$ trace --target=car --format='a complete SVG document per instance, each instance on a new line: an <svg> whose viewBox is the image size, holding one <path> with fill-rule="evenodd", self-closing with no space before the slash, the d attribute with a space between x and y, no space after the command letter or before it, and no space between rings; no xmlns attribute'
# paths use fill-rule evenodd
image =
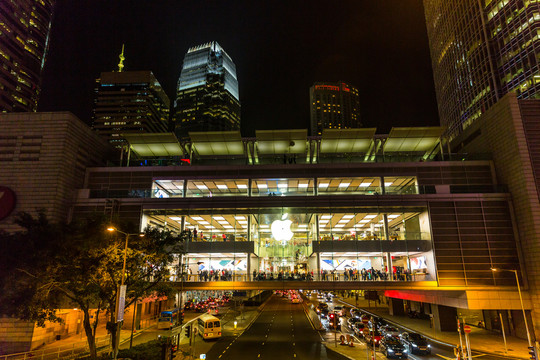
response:
<svg viewBox="0 0 540 360"><path fill-rule="evenodd" d="M207 313L211 314L209 315L214 315L214 316L218 315L219 311L217 305L213 304L213 305L208 306L208 310Z"/></svg>
<svg viewBox="0 0 540 360"><path fill-rule="evenodd" d="M405 346L401 342L398 337L386 336L380 340L379 348L381 352L388 358L408 359L408 352Z"/></svg>
<svg viewBox="0 0 540 360"><path fill-rule="evenodd" d="M391 336L396 337L400 335L400 333L398 329L392 326L388 325L385 325L380 327L380 330L383 336Z"/></svg>
<svg viewBox="0 0 540 360"><path fill-rule="evenodd" d="M302 302L301 298L299 297L295 297L290 301L294 304L298 304Z"/></svg>
<svg viewBox="0 0 540 360"><path fill-rule="evenodd" d="M364 337L364 333L363 331L366 325L361 322L356 322L352 327L352 329L354 333L357 337L362 338Z"/></svg>
<svg viewBox="0 0 540 360"><path fill-rule="evenodd" d="M340 316L341 316L345 315L343 313L343 307L339 305L337 305L333 307L333 309L334 313L335 313Z"/></svg>
<svg viewBox="0 0 540 360"><path fill-rule="evenodd" d="M362 313L359 309L355 308L351 308L350 312L351 316L351 317L360 318L362 314Z"/></svg>
<svg viewBox="0 0 540 360"><path fill-rule="evenodd" d="M423 336L417 333L411 333L405 332L400 335L401 342L408 348L409 353L414 354L431 354L431 345L428 344L427 339Z"/></svg>
<svg viewBox="0 0 540 360"><path fill-rule="evenodd" d="M348 328L352 328L356 323L361 322L361 320L357 318L353 317L352 318L348 318L347 321L347 325L350 327Z"/></svg>
<svg viewBox="0 0 540 360"><path fill-rule="evenodd" d="M317 305L316 310L317 314L321 316L321 317L325 317L327 316L329 311L327 303L321 302Z"/></svg>
<svg viewBox="0 0 540 360"><path fill-rule="evenodd" d="M364 337L365 341L373 346L377 347L382 339L382 335L379 330L372 328L365 327L363 331L364 333Z"/></svg>

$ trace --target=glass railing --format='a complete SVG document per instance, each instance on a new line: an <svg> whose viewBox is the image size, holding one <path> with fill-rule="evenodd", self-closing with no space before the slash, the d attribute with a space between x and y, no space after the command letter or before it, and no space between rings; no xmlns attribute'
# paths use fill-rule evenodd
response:
<svg viewBox="0 0 540 360"><path fill-rule="evenodd" d="M427 194L435 194L439 193L444 194L479 193L507 193L508 189L506 185L471 185L432 185L397 187L387 187L384 194L380 191L365 191L361 190L355 191L318 192L317 196L363 195L404 195ZM91 189L89 194L90 198L182 198L182 191L166 193L162 191L156 192L155 190L147 189L113 190L103 190ZM283 192L259 191L251 193L251 197L272 196L316 196L313 192L313 189L302 190L298 190ZM235 197L247 197L248 193L232 193L228 194L222 193L218 195L210 193L201 193L188 194L186 197L216 197L220 196Z"/></svg>
<svg viewBox="0 0 540 360"><path fill-rule="evenodd" d="M243 272L229 271L224 276L222 270L212 271L201 271L197 274L186 274L179 276L171 276L169 280L175 282L201 282L224 281L263 282L280 281L323 281L334 282L338 281L351 282L396 282L431 281L433 280L429 274L420 271L408 272L390 273L379 271L370 272L371 269L365 269L365 273L354 269L352 273L343 271L325 271L319 274L310 272L305 273L291 272L276 272L256 271L250 274Z"/></svg>
<svg viewBox="0 0 540 360"><path fill-rule="evenodd" d="M383 232L372 232L365 234L359 233L355 235L347 234L339 235L341 234L326 234L322 233L319 240L322 241L383 241L390 240L388 241L401 240L430 240L432 235L428 232L406 232L398 232L390 233L387 239Z"/></svg>

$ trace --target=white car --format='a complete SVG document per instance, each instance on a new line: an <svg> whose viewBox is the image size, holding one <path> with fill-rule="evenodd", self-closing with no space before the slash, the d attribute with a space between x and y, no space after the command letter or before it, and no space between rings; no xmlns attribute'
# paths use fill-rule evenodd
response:
<svg viewBox="0 0 540 360"><path fill-rule="evenodd" d="M338 305L334 306L333 309L334 313L339 314L337 315L342 316L344 315L343 312L343 307Z"/></svg>

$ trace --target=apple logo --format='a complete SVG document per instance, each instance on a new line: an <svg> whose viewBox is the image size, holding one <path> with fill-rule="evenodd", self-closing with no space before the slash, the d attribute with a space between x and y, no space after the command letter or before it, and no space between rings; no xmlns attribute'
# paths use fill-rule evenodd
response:
<svg viewBox="0 0 540 360"><path fill-rule="evenodd" d="M279 241L288 241L293 237L293 233L291 229L292 220L285 220L289 214L285 213L282 217L282 220L276 220L272 222L271 227L271 231L274 238Z"/></svg>

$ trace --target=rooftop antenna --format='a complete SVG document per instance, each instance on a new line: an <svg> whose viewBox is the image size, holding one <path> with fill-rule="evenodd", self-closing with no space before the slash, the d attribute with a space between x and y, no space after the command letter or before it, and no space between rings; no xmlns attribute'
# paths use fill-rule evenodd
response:
<svg viewBox="0 0 540 360"><path fill-rule="evenodd" d="M124 43L122 46L122 51L120 55L119 56L120 61L118 65L118 72L122 72L124 67L123 61L125 60L124 53Z"/></svg>

